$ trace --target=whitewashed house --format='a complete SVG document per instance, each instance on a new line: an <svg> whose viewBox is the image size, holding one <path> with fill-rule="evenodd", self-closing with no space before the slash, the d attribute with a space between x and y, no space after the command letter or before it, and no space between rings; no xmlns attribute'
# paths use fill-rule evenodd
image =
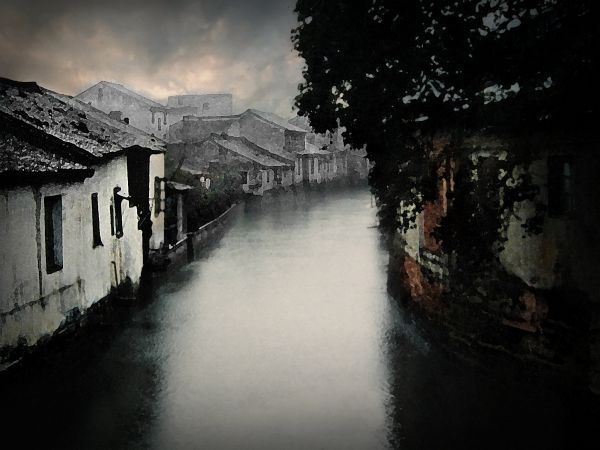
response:
<svg viewBox="0 0 600 450"><path fill-rule="evenodd" d="M162 178L164 169L164 145L157 139L123 123L113 120L101 112L68 97L47 90L34 83L22 83L0 78L0 267L0 364L9 362L40 341L67 326L94 304L119 294L132 295L140 281L143 265L151 245L160 245L159 241L152 242L152 233L159 233L160 222L152 209L154 205L164 203L162 198L155 199L155 181L153 177Z"/></svg>

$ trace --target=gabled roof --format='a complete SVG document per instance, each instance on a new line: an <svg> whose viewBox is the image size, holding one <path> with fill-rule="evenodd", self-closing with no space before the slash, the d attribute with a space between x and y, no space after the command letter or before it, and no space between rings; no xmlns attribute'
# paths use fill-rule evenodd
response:
<svg viewBox="0 0 600 450"><path fill-rule="evenodd" d="M21 122L15 120L0 113L0 185L26 184L35 181L42 182L54 180L83 179L92 175L94 170L87 165L85 155L77 155L77 150L57 139L48 136L40 130Z"/></svg>
<svg viewBox="0 0 600 450"><path fill-rule="evenodd" d="M57 172L65 170L85 170L89 168L67 156L58 154L54 152L31 143L4 130L0 130L0 173L9 172Z"/></svg>
<svg viewBox="0 0 600 450"><path fill-rule="evenodd" d="M279 127L287 130L292 131L306 133L306 130L305 130L290 123L285 119L273 113L266 112L255 109L249 109L241 115L250 113Z"/></svg>
<svg viewBox="0 0 600 450"><path fill-rule="evenodd" d="M116 128L122 132L115 136L119 144L125 148L137 146L160 152L165 152L166 142L161 139L147 133L129 124L112 118L103 112L75 98L61 94L53 93L51 94L62 100L71 106L82 111L90 118L106 124L108 126Z"/></svg>
<svg viewBox="0 0 600 450"><path fill-rule="evenodd" d="M232 138L229 136L212 134L210 140L221 147L252 161L266 167L285 167L289 165L282 162L268 155L267 152L260 152L247 141L240 139Z"/></svg>
<svg viewBox="0 0 600 450"><path fill-rule="evenodd" d="M150 106L157 107L163 107L165 106L131 90L120 84L112 82L105 81L101 81L80 93L74 98L78 98L90 90L98 86L102 87L106 87L114 89L124 94L134 98Z"/></svg>
<svg viewBox="0 0 600 450"><path fill-rule="evenodd" d="M111 118L102 112L76 99L43 88L34 83L24 83L0 78L0 113L21 121L55 138L84 150L96 158L115 155L131 148L142 147L154 152L165 151L163 142L135 128Z"/></svg>
<svg viewBox="0 0 600 450"><path fill-rule="evenodd" d="M260 146L244 136L240 137L231 136L227 136L228 139L233 140L238 140L242 141L256 151L262 154L265 154L287 164L293 164L296 159L295 155L276 146L271 146L268 148Z"/></svg>

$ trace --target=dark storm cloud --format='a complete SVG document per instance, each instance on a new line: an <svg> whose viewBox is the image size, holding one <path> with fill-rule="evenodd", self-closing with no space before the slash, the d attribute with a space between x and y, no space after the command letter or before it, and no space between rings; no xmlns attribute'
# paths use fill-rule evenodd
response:
<svg viewBox="0 0 600 450"><path fill-rule="evenodd" d="M291 106L300 77L302 62L292 50L289 31L297 23L293 12L294 0L181 0L159 1L150 0L58 1L3 0L0 4L0 76L23 80L34 80L51 89L73 95L101 80L117 81L158 100L180 93L229 92L234 94L235 108L240 110L250 106L272 110L286 116L291 114Z"/></svg>

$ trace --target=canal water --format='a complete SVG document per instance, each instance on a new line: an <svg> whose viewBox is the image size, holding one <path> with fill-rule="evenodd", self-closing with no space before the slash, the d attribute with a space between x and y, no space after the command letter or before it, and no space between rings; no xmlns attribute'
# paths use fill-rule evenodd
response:
<svg viewBox="0 0 600 450"><path fill-rule="evenodd" d="M83 335L52 350L51 354L0 376L0 447L14 439L22 449L35 444L36 448L231 449L310 449L545 448L582 448L600 425L586 396L534 390L527 384L471 367L437 352L386 291L388 257L376 227L376 213L366 188L337 193L315 194L301 205L289 202L239 210L224 237L200 258L165 277L140 302L120 304L101 322L89 326Z"/></svg>

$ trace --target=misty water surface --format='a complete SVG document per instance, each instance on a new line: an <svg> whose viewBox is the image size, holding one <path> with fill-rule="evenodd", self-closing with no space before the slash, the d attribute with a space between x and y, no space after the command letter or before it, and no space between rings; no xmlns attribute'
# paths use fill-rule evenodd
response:
<svg viewBox="0 0 600 450"><path fill-rule="evenodd" d="M307 202L274 204L240 210L223 239L199 259L156 282L150 294L138 303L118 305L104 323L91 326L82 336L33 363L0 378L4 433L24 444L36 441L50 448L255 449L500 448L560 448L567 443L580 444L593 430L594 417L586 404L569 396L532 391L529 385L471 367L434 351L386 291L388 255L375 227L376 215L367 189L325 195L315 194Z"/></svg>

